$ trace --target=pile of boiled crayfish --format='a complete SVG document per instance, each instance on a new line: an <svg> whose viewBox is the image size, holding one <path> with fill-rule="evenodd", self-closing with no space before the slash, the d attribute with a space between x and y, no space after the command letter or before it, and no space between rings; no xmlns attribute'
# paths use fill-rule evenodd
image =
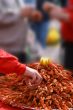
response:
<svg viewBox="0 0 73 110"><path fill-rule="evenodd" d="M13 107L17 107L23 109L26 107L33 108L37 109L36 110L40 109L39 110L43 109L46 110L51 110L57 108L55 109L64 110L69 110L69 108L73 108L73 77L71 72L67 70L66 70L60 65L54 63L49 60L45 59L41 59L40 62L36 63L28 64L28 66L37 70L42 76L42 78L43 78L41 83L37 88L31 89L27 87L23 76L18 76L15 73L6 75L7 76L1 76L0 79L0 100L6 104L11 105Z"/></svg>

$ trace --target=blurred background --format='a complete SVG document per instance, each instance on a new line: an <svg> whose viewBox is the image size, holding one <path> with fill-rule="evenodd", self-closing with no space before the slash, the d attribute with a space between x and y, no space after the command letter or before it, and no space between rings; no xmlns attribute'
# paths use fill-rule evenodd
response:
<svg viewBox="0 0 73 110"><path fill-rule="evenodd" d="M0 0L0 8L1 12L0 17L0 48L2 48L18 57L19 58L21 62L25 63L29 63L37 61L43 56L44 57L49 57L53 60L58 63L63 64L63 59L64 51L61 47L61 41L62 43L61 36L61 31L60 33L61 23L56 19L51 19L47 13L42 10L43 3L47 1L49 1L57 5L58 6L65 7L67 3L67 0L10 0ZM34 11L36 8L36 13L39 12L40 20L41 21L36 22L37 17L37 13L34 21L32 18L32 20L27 17L24 17L24 21L19 19L18 13L19 9L18 8L14 2L14 1L19 2L21 6L22 7L26 9L29 8L29 7L33 7ZM27 14L28 11L26 10L25 13ZM12 12L14 12L14 16L12 13ZM41 15L43 16L41 19ZM22 37L24 34L24 38ZM16 13L17 16L15 16ZM4 16L4 20L3 18ZM4 24L1 24L2 23Z"/></svg>
<svg viewBox="0 0 73 110"><path fill-rule="evenodd" d="M28 2L27 4L29 4L29 3L34 6L36 7L36 9L40 11L44 17L44 19L37 23L37 22L26 20L27 22L28 27L27 31L28 29L27 36L27 42L25 50L27 55L27 63L38 61L40 58L41 57L48 57L50 58L57 63L62 64L63 64L64 52L63 48L61 48L61 41L62 43L60 28L61 30L61 25L60 21L59 21L56 19L52 19L49 17L48 17L46 13L43 13L45 12L41 10L43 9L41 9L44 2L49 1L57 5L57 6L66 7L67 1L68 0L36 0L36 1L34 0L24 0L24 3L26 6L26 1ZM34 5L35 4L37 5Z"/></svg>

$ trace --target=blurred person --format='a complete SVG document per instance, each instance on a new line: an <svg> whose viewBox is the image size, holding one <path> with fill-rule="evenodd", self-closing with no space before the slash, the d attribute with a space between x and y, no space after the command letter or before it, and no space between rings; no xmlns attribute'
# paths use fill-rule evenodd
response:
<svg viewBox="0 0 73 110"><path fill-rule="evenodd" d="M26 63L26 53L24 52L24 48L26 44L26 40L27 28L27 24L25 21L24 23L24 19L25 17L29 17L30 14L32 9L30 8L26 8L22 7L21 2L21 0L0 0L0 48L2 48L14 55L18 57L20 61L24 63L25 61Z"/></svg>
<svg viewBox="0 0 73 110"><path fill-rule="evenodd" d="M45 38L48 30L48 22L49 18L47 14L48 13L46 13L42 10L42 6L45 1L46 0L36 0L36 10L34 10L33 14L32 12L32 17L31 26L34 32L35 32L36 40L37 41L41 44L42 47L45 47L46 46L45 42Z"/></svg>
<svg viewBox="0 0 73 110"><path fill-rule="evenodd" d="M33 14L32 15L33 22L32 20L31 26L34 31L36 36L36 40L40 42L39 43L43 46L41 47L46 47L46 40L45 42L46 38L46 37L48 30L50 19L50 18L46 12L42 9L42 6L44 2L49 1L59 5L59 2L61 2L61 0L36 0L36 11L35 9Z"/></svg>
<svg viewBox="0 0 73 110"><path fill-rule="evenodd" d="M41 76L38 72L38 71L29 67L24 64L20 63L16 57L12 55L1 49L0 50L0 74L4 74L3 75L11 73L15 73L19 76L23 75L22 76L24 77L26 85L29 87L34 87L38 86L41 82L42 77Z"/></svg>
<svg viewBox="0 0 73 110"><path fill-rule="evenodd" d="M60 20L62 22L61 33L62 31L63 42L64 40L63 44L65 56L64 57L64 66L65 68L73 71L73 0L68 0L67 3L67 4L66 8L62 8L58 6L56 6L56 5L49 2L47 2L43 5L43 9L47 12L49 13L52 18L56 18Z"/></svg>

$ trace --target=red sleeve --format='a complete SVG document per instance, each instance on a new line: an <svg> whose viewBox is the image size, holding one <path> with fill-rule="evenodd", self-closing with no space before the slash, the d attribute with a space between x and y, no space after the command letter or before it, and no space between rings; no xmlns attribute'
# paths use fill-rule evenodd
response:
<svg viewBox="0 0 73 110"><path fill-rule="evenodd" d="M0 73L8 74L11 73L23 74L25 72L26 68L27 67L23 64L19 63L18 59L14 56L8 53L3 50L0 49Z"/></svg>
<svg viewBox="0 0 73 110"><path fill-rule="evenodd" d="M65 8L64 11L65 13L66 11L69 15L69 22L67 22L73 24L73 9Z"/></svg>
<svg viewBox="0 0 73 110"><path fill-rule="evenodd" d="M73 12L69 12L69 20L73 25Z"/></svg>

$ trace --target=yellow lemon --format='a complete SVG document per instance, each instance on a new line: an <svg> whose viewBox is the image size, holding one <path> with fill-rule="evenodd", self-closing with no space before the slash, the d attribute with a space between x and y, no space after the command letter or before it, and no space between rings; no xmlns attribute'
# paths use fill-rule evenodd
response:
<svg viewBox="0 0 73 110"><path fill-rule="evenodd" d="M58 30L54 28L53 28L51 29L50 29L47 36L46 41L47 44L54 44L59 42L60 40L60 34Z"/></svg>

